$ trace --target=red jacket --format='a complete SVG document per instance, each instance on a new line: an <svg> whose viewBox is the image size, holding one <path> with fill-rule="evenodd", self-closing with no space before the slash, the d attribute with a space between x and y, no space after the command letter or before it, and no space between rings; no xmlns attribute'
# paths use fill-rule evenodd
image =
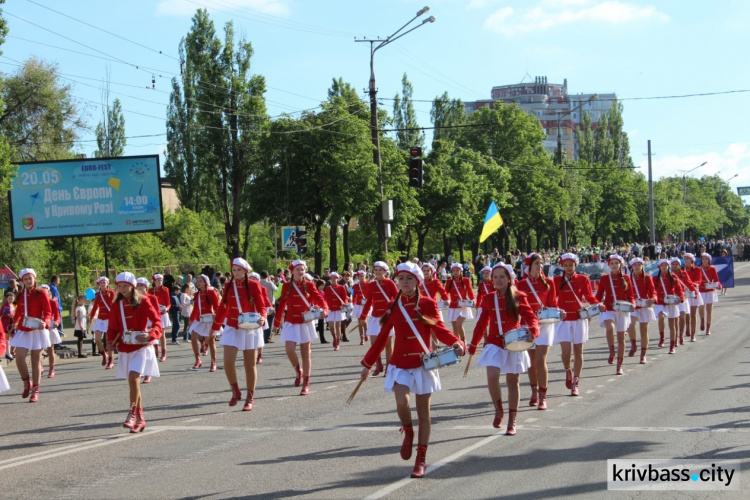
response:
<svg viewBox="0 0 750 500"><path fill-rule="evenodd" d="M105 321L109 319L110 315L110 311L116 295L115 291L111 289L105 289L105 291L97 290L90 314L91 318L97 317L97 311L98 313L98 319Z"/></svg>
<svg viewBox="0 0 750 500"><path fill-rule="evenodd" d="M163 312L159 306L160 314L167 314L171 306L171 301L169 289L164 286L162 286L157 289L154 287L149 288L148 293L154 296L157 300L157 305L162 306L166 308Z"/></svg>
<svg viewBox="0 0 750 500"><path fill-rule="evenodd" d="M194 297L194 306L190 317L190 321L199 321L201 314L215 314L219 307L219 300L217 291L213 288L209 288L204 291L199 291Z"/></svg>
<svg viewBox="0 0 750 500"><path fill-rule="evenodd" d="M332 284L324 289L324 298L329 307L330 311L340 311L342 306L349 303L346 287L344 285Z"/></svg>
<svg viewBox="0 0 750 500"><path fill-rule="evenodd" d="M703 267L699 268L705 280L701 282L699 290L701 293L705 293L713 291L713 289L708 289L704 286L709 282L714 282L718 283L718 289L722 289L722 286L719 280L718 274L716 268L713 266L709 266L708 268Z"/></svg>
<svg viewBox="0 0 750 500"><path fill-rule="evenodd" d="M485 296L481 305L482 313L477 320L469 347L469 354L476 353L478 343L489 326L489 331L485 343L495 345L501 348L505 348L505 342L499 331L495 303L495 298L497 297L503 333L507 333L509 330L520 328L523 323L535 339L539 334L539 328L536 314L529 304L526 294L522 292L516 292L520 319L510 315L506 304L507 295L501 296L496 293Z"/></svg>
<svg viewBox="0 0 750 500"><path fill-rule="evenodd" d="M61 317L59 309L59 303L54 299L50 298L50 307L52 315L51 320L53 322L56 324L56 328L61 329ZM49 325L51 326L51 322Z"/></svg>
<svg viewBox="0 0 750 500"><path fill-rule="evenodd" d="M7 341L5 332L5 328L0 321L0 356L3 356L5 354L7 346Z"/></svg>
<svg viewBox="0 0 750 500"><path fill-rule="evenodd" d="M385 278L381 281L375 280L368 282L365 292L365 297L367 300L362 312L361 318L366 318L372 308L371 316L379 318L383 316L391 303L395 298L398 293L398 289L395 283L389 279Z"/></svg>
<svg viewBox="0 0 750 500"><path fill-rule="evenodd" d="M682 269L677 272L673 272L673 276L679 280L685 291L693 291L697 292L699 288L698 284L693 282L689 275Z"/></svg>
<svg viewBox="0 0 750 500"><path fill-rule="evenodd" d="M588 276L581 274L575 274L570 278L564 274L554 278L557 297L558 308L563 309L566 313L563 321L575 321L579 319L578 312L581 308L579 301L591 304L598 304L599 302L593 294Z"/></svg>
<svg viewBox="0 0 750 500"><path fill-rule="evenodd" d="M683 272L687 275L694 285L696 285L700 292L700 287L702 287L706 280L700 267L696 266L691 266L689 269L687 266L683 268Z"/></svg>
<svg viewBox="0 0 750 500"><path fill-rule="evenodd" d="M635 305L635 298L632 283L630 277L620 272L615 276L609 274L605 274L601 277L596 294L596 298L600 303L604 297L604 302L607 311L613 311L613 305L615 301L628 301ZM611 292L614 284L615 295ZM623 279L625 284L623 286Z"/></svg>
<svg viewBox="0 0 750 500"><path fill-rule="evenodd" d="M52 318L50 299L45 290L40 288L35 287L30 292L26 289L16 295L16 307L13 319L13 323L17 325L17 330L28 332L32 329L24 327L22 323L25 316L42 319L48 328ZM23 309L27 309L26 315ZM25 302L28 305L24 306Z"/></svg>
<svg viewBox="0 0 750 500"><path fill-rule="evenodd" d="M449 299L449 296L439 279L433 279L426 281L419 285L419 291L421 295L437 300L438 293L443 301Z"/></svg>
<svg viewBox="0 0 750 500"><path fill-rule="evenodd" d="M360 280L353 285L354 292L353 301L353 305L364 305L366 301L365 294L365 290L369 284L366 281Z"/></svg>
<svg viewBox="0 0 750 500"><path fill-rule="evenodd" d="M664 305L664 299L665 295L675 295L679 297L681 301L684 301L684 293L683 288L678 279L673 276L674 281L667 278L662 280L662 276L661 273L654 278L654 286L657 296L656 303L659 305Z"/></svg>
<svg viewBox="0 0 750 500"><path fill-rule="evenodd" d="M634 290L633 291L636 298L656 300L656 293L654 287L652 276L642 272L638 277L633 277L632 280ZM643 307L637 306L636 309L640 309Z"/></svg>
<svg viewBox="0 0 750 500"><path fill-rule="evenodd" d="M314 283L304 279L300 282L287 282L283 284L278 306L274 320L274 328L281 326L282 319L286 322L293 324L301 324L305 322L303 314L311 309L309 307L314 305L328 313L328 306L323 296L317 289ZM305 303L305 299L309 305Z"/></svg>
<svg viewBox="0 0 750 500"><path fill-rule="evenodd" d="M477 306L480 307L483 301L484 296L494 293L494 289L491 281L484 280L480 285L479 284L476 302Z"/></svg>
<svg viewBox="0 0 750 500"><path fill-rule="evenodd" d="M123 299L112 304L112 314L109 320L107 335L107 344L112 345L117 337L117 350L122 353L136 352L145 345L131 344L125 344L120 336L126 331L137 331L142 332L146 331L150 324L151 329L148 333L151 339L149 345L160 338L163 333L160 313L153 302L142 297L141 303L135 309L132 304L132 299ZM122 317L124 311L126 325L123 325Z"/></svg>
<svg viewBox="0 0 750 500"><path fill-rule="evenodd" d="M214 322L212 326L212 330L220 330L226 318L226 325L233 328L238 328L238 320L240 312L237 303L237 297L243 313L255 312L260 314L264 319L267 318L267 306L268 302L267 293L263 287L257 282L252 280L244 279L240 281L231 281L226 283L220 304L215 312ZM235 289L237 293L235 296Z"/></svg>
<svg viewBox="0 0 750 500"><path fill-rule="evenodd" d="M451 297L450 308L458 308L458 301L462 299L464 300L475 299L475 298L469 277L461 277L459 281L455 281L452 277L447 280L445 288Z"/></svg>
<svg viewBox="0 0 750 500"><path fill-rule="evenodd" d="M516 288L520 291L526 293L529 304L535 312L544 308L557 308L557 295L554 281L550 278L542 276L538 278L532 278L529 274L526 277L516 283ZM532 287L541 301L541 304L532 291Z"/></svg>
<svg viewBox="0 0 750 500"><path fill-rule="evenodd" d="M425 297L421 297L416 293L410 297L402 295L400 299L420 336L429 350L430 348L431 333L435 334L440 342L450 346L458 342L464 345L453 333L448 330L440 319L436 302L432 299ZM424 350L401 311L400 307L396 303L382 326L380 331L389 331L392 327L395 331L394 349L389 363L396 367L404 369L420 368L422 356ZM384 348L388 339L388 335L378 335L374 343L369 349L361 363L365 367L370 368L375 364ZM421 315L436 321L434 325L427 325L418 320L415 310L418 296Z"/></svg>

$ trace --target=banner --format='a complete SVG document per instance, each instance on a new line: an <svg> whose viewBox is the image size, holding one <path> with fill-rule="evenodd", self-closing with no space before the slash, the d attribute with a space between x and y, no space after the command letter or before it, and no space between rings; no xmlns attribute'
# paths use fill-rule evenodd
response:
<svg viewBox="0 0 750 500"><path fill-rule="evenodd" d="M18 280L18 277L6 264L3 269L0 269L0 288L3 289L7 288L11 279Z"/></svg>
<svg viewBox="0 0 750 500"><path fill-rule="evenodd" d="M750 186L746 187L738 187L737 189L739 197L740 196L750 196Z"/></svg>
<svg viewBox="0 0 750 500"><path fill-rule="evenodd" d="M45 238L159 231L164 229L158 155L57 161L18 164L18 175L13 181L10 193L11 233L13 240L28 240Z"/></svg>
<svg viewBox="0 0 750 500"><path fill-rule="evenodd" d="M726 257L714 257L712 260L712 264L717 270L719 280L723 287L728 288L734 288L734 268L733 257L728 256Z"/></svg>

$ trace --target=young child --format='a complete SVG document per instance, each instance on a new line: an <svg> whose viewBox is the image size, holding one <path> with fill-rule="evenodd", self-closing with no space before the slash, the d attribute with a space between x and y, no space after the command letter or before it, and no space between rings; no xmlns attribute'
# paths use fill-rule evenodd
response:
<svg viewBox="0 0 750 500"><path fill-rule="evenodd" d="M83 345L83 341L86 337L87 326L87 321L86 300L85 295L78 295L77 297L74 315L75 320L74 327L74 335L77 340L78 358L85 358L86 356L82 354Z"/></svg>

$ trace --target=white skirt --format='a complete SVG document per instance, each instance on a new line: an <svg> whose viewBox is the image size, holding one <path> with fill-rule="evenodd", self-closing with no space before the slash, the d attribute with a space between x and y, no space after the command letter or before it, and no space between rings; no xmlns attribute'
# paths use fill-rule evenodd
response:
<svg viewBox="0 0 750 500"><path fill-rule="evenodd" d="M440 377L437 369L431 370L426 370L420 366L419 368L402 369L390 364L387 369L384 385L384 392L393 392L393 388L396 383L408 387L411 392L418 395L430 394L441 389Z"/></svg>
<svg viewBox="0 0 750 500"><path fill-rule="evenodd" d="M0 392L2 392L10 390L10 386L3 370L1 364L0 367Z"/></svg>
<svg viewBox="0 0 750 500"><path fill-rule="evenodd" d="M202 337L208 338L212 329L212 323L203 323L199 321L194 321L191 325L188 330L191 334L195 334Z"/></svg>
<svg viewBox="0 0 750 500"><path fill-rule="evenodd" d="M701 298L704 303L705 304L709 304L718 303L719 301L717 291L713 290L715 291L705 292L700 292L700 294Z"/></svg>
<svg viewBox="0 0 750 500"><path fill-rule="evenodd" d="M665 315L671 319L679 317L679 305L675 304L676 305L654 305L653 310L654 308L654 313L657 317L661 314Z"/></svg>
<svg viewBox="0 0 750 500"><path fill-rule="evenodd" d="M652 321L656 319L653 308L640 308L630 313L633 320L637 321L641 323L646 323Z"/></svg>
<svg viewBox="0 0 750 500"><path fill-rule="evenodd" d="M52 345L60 344L62 341L59 332L57 328L52 328L48 330L49 334L50 341Z"/></svg>
<svg viewBox="0 0 750 500"><path fill-rule="evenodd" d="M169 314L165 313L166 314L161 314L161 316L162 328L165 329L172 326L172 324L169 318Z"/></svg>
<svg viewBox="0 0 750 500"><path fill-rule="evenodd" d="M220 345L235 347L239 350L249 350L261 348L264 346L264 338L263 329L259 328L248 330L226 326L220 340Z"/></svg>
<svg viewBox="0 0 750 500"><path fill-rule="evenodd" d="M695 307L704 305L704 302L701 293L698 293L696 298L691 298L687 299L689 300L690 307Z"/></svg>
<svg viewBox="0 0 750 500"><path fill-rule="evenodd" d="M554 345L555 335L556 332L560 323L561 322L556 323L540 324L539 327L540 332L538 337L536 338L535 343L537 345L546 346L550 346Z"/></svg>
<svg viewBox="0 0 750 500"><path fill-rule="evenodd" d="M362 314L363 309L363 305L359 304L358 304L356 305L355 305L351 314L352 319L353 318L360 319Z"/></svg>
<svg viewBox="0 0 750 500"><path fill-rule="evenodd" d="M280 342L285 342L289 341L301 344L307 343L319 338L315 327L315 322L305 322L300 324L296 324L285 322L282 327L282 332L280 338Z"/></svg>
<svg viewBox="0 0 750 500"><path fill-rule="evenodd" d="M579 319L572 321L562 321L559 325L555 337L555 344L559 344L563 342L571 342L574 344L583 344L589 340L589 325L588 320Z"/></svg>
<svg viewBox="0 0 750 500"><path fill-rule="evenodd" d="M379 317L375 317L371 316L368 320L367 328L367 332L366 332L368 336L375 336L379 335L381 330L381 326L379 322L381 318ZM389 333L389 337L395 336L395 332L393 328Z"/></svg>
<svg viewBox="0 0 750 500"><path fill-rule="evenodd" d="M690 307L689 302L686 301L681 303L678 306L680 313L684 313L688 315L690 314Z"/></svg>
<svg viewBox="0 0 750 500"><path fill-rule="evenodd" d="M108 321L110 320L102 320L97 318L94 323L92 330L94 332L102 332L106 333L108 329Z"/></svg>
<svg viewBox="0 0 750 500"><path fill-rule="evenodd" d="M342 311L329 311L329 313L326 319L326 322L330 322L345 321L346 319L346 313Z"/></svg>
<svg viewBox="0 0 750 500"><path fill-rule="evenodd" d="M143 376L159 377L160 373L157 360L154 349L151 345L146 345L133 352L126 353L120 352L118 356L116 374L116 379L128 379L129 372L135 372Z"/></svg>
<svg viewBox="0 0 750 500"><path fill-rule="evenodd" d="M508 374L515 374L526 373L531 365L531 361L527 351L517 352L508 351L493 344L485 344L482 353L477 362L477 366L494 367L499 368L501 372Z"/></svg>
<svg viewBox="0 0 750 500"><path fill-rule="evenodd" d="M45 349L52 346L50 340L50 336L47 329L38 329L27 332L19 330L17 330L13 338L10 342L10 347L23 348L30 350L38 350Z"/></svg>
<svg viewBox="0 0 750 500"><path fill-rule="evenodd" d="M448 321L452 322L457 321L459 317L464 317L465 319L470 320L474 318L473 313L470 307L462 307L460 308L450 308L448 314Z"/></svg>
<svg viewBox="0 0 750 500"><path fill-rule="evenodd" d="M620 332L626 331L630 324L630 313L623 312L617 311L605 311L599 315L598 323L600 327L604 327L604 322L609 320L614 322L615 326L615 331Z"/></svg>

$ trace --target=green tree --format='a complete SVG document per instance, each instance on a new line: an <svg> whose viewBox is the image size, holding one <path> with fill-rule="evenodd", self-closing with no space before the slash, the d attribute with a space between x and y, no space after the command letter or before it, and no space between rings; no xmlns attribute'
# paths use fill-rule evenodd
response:
<svg viewBox="0 0 750 500"><path fill-rule="evenodd" d="M419 129L419 125L413 105L412 97L413 95L413 86L409 81L405 73L402 78L402 92L403 96L396 94L394 101L394 120L397 142L399 149L406 150L412 147L422 147L424 144L424 133Z"/></svg>
<svg viewBox="0 0 750 500"><path fill-rule="evenodd" d="M119 99L115 98L110 109L109 103L103 107L103 119L97 126L95 131L97 144L98 149L94 152L94 156L98 158L105 157L119 157L123 155L127 142L125 130L125 121Z"/></svg>
<svg viewBox="0 0 750 500"><path fill-rule="evenodd" d="M467 116L465 107L463 103L460 99L450 99L446 91L445 93L434 99L431 111L431 121L435 128L433 135L433 143L440 140L455 141L460 134L460 130L456 128L442 128L445 127L452 127L466 123Z"/></svg>

